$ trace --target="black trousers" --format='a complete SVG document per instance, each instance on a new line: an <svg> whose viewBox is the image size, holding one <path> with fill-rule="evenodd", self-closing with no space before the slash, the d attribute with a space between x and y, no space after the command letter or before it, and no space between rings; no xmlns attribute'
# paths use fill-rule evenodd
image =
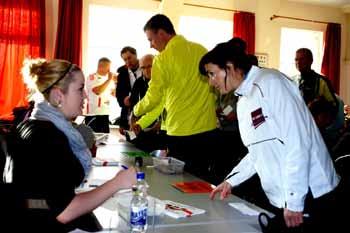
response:
<svg viewBox="0 0 350 233"><path fill-rule="evenodd" d="M216 155L217 157L215 146L216 135L216 130L209 131L189 136L168 136L169 151L169 155L178 159L185 162L185 171L186 171L194 175L211 183L213 182L212 165Z"/></svg>
<svg viewBox="0 0 350 233"><path fill-rule="evenodd" d="M225 178L240 161L248 152L247 148L242 143L239 131L229 131L217 130L216 132L214 148L215 147L214 161L213 159L212 164L212 170L214 182L215 185L220 184Z"/></svg>
<svg viewBox="0 0 350 233"><path fill-rule="evenodd" d="M313 198L310 190L305 200L304 215L304 223L300 227L294 228L289 228L288 231L283 232L303 233L320 232L335 233L348 232L350 228L349 227L347 212L345 212L349 210L349 192L347 187L342 181L334 190L321 196L322 197ZM275 208L273 213L280 216L281 221L284 221L283 216L283 209L279 209Z"/></svg>
<svg viewBox="0 0 350 233"><path fill-rule="evenodd" d="M168 148L166 131L161 130L158 132L154 131L150 131L146 132L142 131L139 133L135 139L131 140L130 139L129 135L127 133L126 136L127 140L136 146L137 148L146 152L151 152L155 150L165 150Z"/></svg>
<svg viewBox="0 0 350 233"><path fill-rule="evenodd" d="M107 115L96 115L94 116L86 116L85 119L85 124L89 126L93 129L94 132L103 133L108 133L110 132L109 125L109 116Z"/></svg>

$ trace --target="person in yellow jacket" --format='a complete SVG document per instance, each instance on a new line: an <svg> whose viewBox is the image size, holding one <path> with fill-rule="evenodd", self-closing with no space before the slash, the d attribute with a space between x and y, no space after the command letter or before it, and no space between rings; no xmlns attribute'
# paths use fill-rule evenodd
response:
<svg viewBox="0 0 350 233"><path fill-rule="evenodd" d="M167 16L158 14L150 18L144 27L145 34L150 42L150 46L160 52L154 59L152 69L152 78L149 84L149 88L145 96L133 109L133 117L138 117L150 111L159 105L164 97L164 107L167 113L166 122L166 128L169 141L169 151L170 155L186 162L185 169L205 179L209 177L210 158L214 157L211 150L214 146L209 146L214 142L216 131L215 94L206 81L204 76L200 74L198 67L200 59L207 51L204 47L199 44L186 40L183 36L177 35L171 22Z"/></svg>

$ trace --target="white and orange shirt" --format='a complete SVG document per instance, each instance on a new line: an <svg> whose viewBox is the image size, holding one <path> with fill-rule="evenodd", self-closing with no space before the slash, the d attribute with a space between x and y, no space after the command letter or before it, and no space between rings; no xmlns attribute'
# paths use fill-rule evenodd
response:
<svg viewBox="0 0 350 233"><path fill-rule="evenodd" d="M85 86L87 95L87 102L85 110L85 115L109 115L110 109L110 104L112 97L113 99L113 94L115 91L115 84L112 80L107 87L104 92L99 95L93 92L93 88L101 85L108 80L108 75L102 76L95 73L94 74L90 74L86 80Z"/></svg>

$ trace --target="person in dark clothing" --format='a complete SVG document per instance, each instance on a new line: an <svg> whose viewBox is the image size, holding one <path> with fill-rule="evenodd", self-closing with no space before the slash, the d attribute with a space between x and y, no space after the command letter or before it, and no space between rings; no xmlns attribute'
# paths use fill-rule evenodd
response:
<svg viewBox="0 0 350 233"><path fill-rule="evenodd" d="M321 96L327 101L332 103L333 107L337 105L337 101L336 99L335 92L329 80L325 77L317 73L310 68L313 62L313 56L311 50L305 48L301 48L296 51L295 61L296 67L300 73L300 76L296 77L299 87L302 97L303 95L304 100L307 105L312 101Z"/></svg>
<svg viewBox="0 0 350 233"><path fill-rule="evenodd" d="M129 130L128 118L131 111L130 94L136 80L142 76L142 72L139 66L139 61L137 58L137 53L135 48L128 46L121 49L121 56L125 63L125 64L117 69L118 77L116 92L116 95L118 103L121 108L120 123L120 133L124 135L124 130Z"/></svg>
<svg viewBox="0 0 350 233"><path fill-rule="evenodd" d="M163 110L163 106L159 106L152 111L148 114L143 115L137 122L131 121L131 128L137 136L131 142L138 148L145 151L149 152L160 149L165 149L166 147L165 142L166 134L161 132L160 128L161 124L161 111ZM147 54L140 59L140 67L142 71L143 75L141 78L137 79L135 83L131 93L130 100L132 107L136 105L145 95L148 89L148 84L151 79L151 73L153 60L154 56L150 54Z"/></svg>
<svg viewBox="0 0 350 233"><path fill-rule="evenodd" d="M148 87L148 84L151 78L151 74L152 64L154 56L150 54L147 54L140 59L140 68L142 71L143 75L135 81L134 85L131 91L130 100L131 106L133 109L133 106L137 104L145 95L147 91Z"/></svg>
<svg viewBox="0 0 350 233"><path fill-rule="evenodd" d="M306 104L310 107L310 103L318 99L322 98L331 104L329 111L333 120L331 124L324 130L324 133L328 134L328 138L335 142L339 136L340 131L344 125L343 102L336 94L329 79L317 73L310 68L313 62L313 56L311 50L307 48L301 48L296 51L295 59L296 67L301 74L293 78L296 83L298 84L300 92Z"/></svg>
<svg viewBox="0 0 350 233"><path fill-rule="evenodd" d="M12 160L13 167L12 176L12 183L19 191L28 205L24 212L23 219L15 219L19 222L25 222L26 231L41 232L65 232L78 228L89 231L97 231L102 229L91 212L120 189L129 188L136 182L135 168L121 171L113 178L98 188L87 192L75 193L75 189L82 183L89 173L91 168L91 154L79 132L72 125L72 120L81 114L86 96L84 89L84 77L80 68L70 62L62 60L46 61L42 59L28 60L22 70L29 87L35 86L42 98L35 101L35 105L30 119L19 124L8 147Z"/></svg>

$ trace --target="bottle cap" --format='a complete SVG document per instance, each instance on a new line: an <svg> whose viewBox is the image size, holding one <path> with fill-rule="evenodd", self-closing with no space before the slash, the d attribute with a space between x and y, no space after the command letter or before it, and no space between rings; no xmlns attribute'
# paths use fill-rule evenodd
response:
<svg viewBox="0 0 350 233"><path fill-rule="evenodd" d="M145 179L145 173L143 172L137 172L137 180L143 179L141 180Z"/></svg>

